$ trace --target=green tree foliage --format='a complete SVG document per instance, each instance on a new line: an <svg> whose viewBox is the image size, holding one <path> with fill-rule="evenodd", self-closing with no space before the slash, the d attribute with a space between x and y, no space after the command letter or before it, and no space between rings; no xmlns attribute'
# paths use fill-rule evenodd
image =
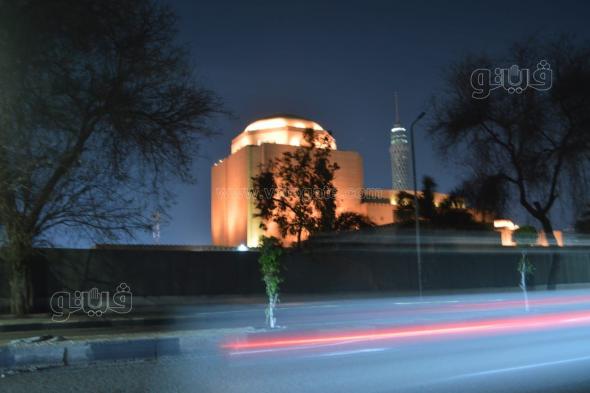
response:
<svg viewBox="0 0 590 393"><path fill-rule="evenodd" d="M590 210L586 210L578 220L576 221L575 226L575 230L580 233L590 233Z"/></svg>
<svg viewBox="0 0 590 393"><path fill-rule="evenodd" d="M252 178L253 186L253 193L256 197L257 217L262 218L261 227L266 230L266 222L271 220L277 223L281 232L281 236L294 235L299 245L303 232L312 233L332 221L335 214L335 189L333 185L334 172L339 169L338 164L329 162L330 150L325 148L317 148L316 145L329 146L328 136L322 137L311 129L307 129L304 136L305 143L293 151L286 151L282 156L262 165L258 174ZM316 211L321 213L318 220Z"/></svg>
<svg viewBox="0 0 590 393"><path fill-rule="evenodd" d="M456 189L451 193L463 199L467 205L474 208L478 211L482 213L484 220L487 219L489 221L501 217L505 213L510 191L507 186L508 185L503 176L499 175L482 175L480 176L474 176L473 178L466 180Z"/></svg>
<svg viewBox="0 0 590 393"><path fill-rule="evenodd" d="M265 284L266 292L268 299L268 305L266 311L267 322L272 329L276 326L275 308L279 301L280 284L283 280L282 275L281 258L283 251L280 241L274 237L262 237L260 244L260 253L259 262L262 279Z"/></svg>
<svg viewBox="0 0 590 393"><path fill-rule="evenodd" d="M375 224L369 220L366 216L353 212L344 212L339 215L335 221L333 228L336 231L343 231L356 230L373 227Z"/></svg>
<svg viewBox="0 0 590 393"><path fill-rule="evenodd" d="M450 209L438 208L436 215L432 222L432 226L435 228L462 230L488 230L490 229L489 225L476 221L470 212L463 208L454 208Z"/></svg>
<svg viewBox="0 0 590 393"><path fill-rule="evenodd" d="M301 244L302 234L352 229L369 223L368 219L361 220L358 216L354 221L352 213L341 218L336 216L336 189L333 184L335 172L339 169L338 164L330 161L331 150L323 147L330 145L329 137L307 129L304 136L305 143L293 151L284 152L282 156L261 166L258 174L252 178L252 192L256 199L257 217L261 217L261 228L266 229L269 221L278 223L282 238L291 235L295 236L297 245Z"/></svg>
<svg viewBox="0 0 590 393"><path fill-rule="evenodd" d="M437 185L433 178L429 176L424 176L422 180L422 192L418 200L420 216L426 220L433 220L436 214L436 210L434 193L436 192Z"/></svg>
<svg viewBox="0 0 590 393"><path fill-rule="evenodd" d="M435 229L458 229L462 230L481 229L487 229L486 225L476 222L471 213L466 210L464 199L457 194L452 193L439 204L438 208L435 203L436 182L431 177L425 176L423 180L423 191L418 195L419 213L419 219L428 227ZM414 196L410 193L404 191L400 191L397 196L396 221L403 226L407 226L414 225L415 214L414 207Z"/></svg>
<svg viewBox="0 0 590 393"><path fill-rule="evenodd" d="M58 1L28 0L0 2L0 221L5 227L6 243L1 256L8 264L10 276L11 311L20 315L27 313L32 305L31 268L30 258L34 245L48 245L56 233L77 234L86 239L115 241L150 227L152 211L165 211L172 198L166 185L171 180L191 181L192 160L196 155L200 138L211 134L206 124L208 117L217 112L218 105L211 93L196 84L187 52L176 41L176 18L170 9L150 0L62 0Z"/></svg>
<svg viewBox="0 0 590 393"><path fill-rule="evenodd" d="M530 247L535 245L537 241L538 235L537 230L532 226L522 226L517 229L513 234L513 239L519 247Z"/></svg>
<svg viewBox="0 0 590 393"><path fill-rule="evenodd" d="M320 191L319 195L313 195L313 203L315 208L319 213L319 218L316 220L315 231L324 232L333 230L336 222L336 195L337 191L333 184L335 171L339 169L339 165L330 162L330 158L331 150L314 148L314 176L312 176L313 182L312 189ZM322 143L326 144L327 140Z"/></svg>
<svg viewBox="0 0 590 393"><path fill-rule="evenodd" d="M400 222L405 223L413 222L415 214L414 211L414 197L412 194L405 191L400 191L396 197L396 205L397 207L395 212L396 222Z"/></svg>

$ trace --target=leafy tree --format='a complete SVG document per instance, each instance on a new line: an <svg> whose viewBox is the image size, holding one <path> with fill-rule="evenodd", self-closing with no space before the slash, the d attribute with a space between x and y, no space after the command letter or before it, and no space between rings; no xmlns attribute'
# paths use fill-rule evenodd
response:
<svg viewBox="0 0 590 393"><path fill-rule="evenodd" d="M444 229L467 230L482 230L489 229L488 225L476 221L470 212L463 208L457 208L449 209L439 208L435 217L431 224L432 227L437 228Z"/></svg>
<svg viewBox="0 0 590 393"><path fill-rule="evenodd" d="M562 39L543 44L533 39L513 46L505 57L468 57L449 69L446 94L434 102L434 120L430 130L443 154L459 158L460 162L479 176L500 176L510 186L509 190L516 193L518 201L527 212L539 222L552 246L556 245L550 213L556 201L567 190L561 185L570 177L579 172L588 164L590 113L587 109L590 98L590 47L580 46L570 39ZM516 64L532 68L544 59L552 69L552 88L548 91L539 91L529 88L520 93L509 94L505 89L495 89L486 99L475 99L472 95L474 91L470 83L470 76L474 70L484 68L492 69L507 64ZM553 252L553 260L547 287L554 290L559 264L559 255Z"/></svg>
<svg viewBox="0 0 590 393"><path fill-rule="evenodd" d="M316 221L316 226L315 231L326 232L334 229L336 222L336 195L337 191L333 184L335 171L339 169L339 165L330 162L330 149L322 148L314 148L314 176L311 177L313 181L312 189L320 191L319 195L313 195L313 202L314 206L319 213L319 217ZM328 141L322 141L326 147Z"/></svg>
<svg viewBox="0 0 590 393"><path fill-rule="evenodd" d="M442 210L463 209L465 208L465 201L463 197L458 194L454 191L452 191L440 204L439 208Z"/></svg>
<svg viewBox="0 0 590 393"><path fill-rule="evenodd" d="M443 200L441 202L432 221L435 228L444 228L464 230L482 230L489 229L489 227L486 223L477 222L471 212L467 210L467 205L464 197L456 190L454 190Z"/></svg>
<svg viewBox="0 0 590 393"><path fill-rule="evenodd" d="M580 233L590 233L590 210L586 210L578 220L576 221L575 226L575 230Z"/></svg>
<svg viewBox="0 0 590 393"><path fill-rule="evenodd" d="M56 1L29 0L14 2L2 2L0 6L0 148L0 222L5 226L6 240L1 257L8 264L10 275L11 312L20 315L27 313L32 306L31 268L30 259L34 246L48 243L57 232L114 240L149 228L153 210L161 211L170 204L172 195L165 191L168 179L191 180L191 164L201 137L211 134L204 121L219 108L212 94L195 84L186 51L175 43L176 18L170 9L148 0L117 1L64 0Z"/></svg>
<svg viewBox="0 0 590 393"><path fill-rule="evenodd" d="M274 237L262 237L260 244L260 255L259 259L260 269L265 286L268 299L268 305L266 309L266 319L270 328L276 328L275 308L279 301L279 284L283 281L282 274L282 270L280 261L283 252L280 241Z"/></svg>
<svg viewBox="0 0 590 393"><path fill-rule="evenodd" d="M400 222L405 223L413 222L415 214L414 211L414 195L405 191L399 191L396 197L396 209L395 213L396 221Z"/></svg>
<svg viewBox="0 0 590 393"><path fill-rule="evenodd" d="M532 226L523 226L518 228L513 234L514 240L518 246L523 247L530 247L535 245L537 241L538 235L537 230Z"/></svg>
<svg viewBox="0 0 590 393"><path fill-rule="evenodd" d="M418 202L420 219L426 221L432 221L436 214L435 198L434 195L435 194L437 185L433 178L429 176L424 176L422 180L422 190L417 197ZM400 191L397 195L396 206L397 204L396 215L397 220L404 222L413 222L415 217L414 208L414 198L413 194L405 191Z"/></svg>
<svg viewBox="0 0 590 393"><path fill-rule="evenodd" d="M484 226L476 222L473 217L465 208L465 203L463 198L456 193L452 193L436 207L435 200L436 182L429 176L423 177L423 189L418 198L420 219L426 225L431 228L450 229L484 229ZM401 190L397 195L397 199L396 220L404 226L414 224L415 215L414 206L414 196L410 193Z"/></svg>
<svg viewBox="0 0 590 393"><path fill-rule="evenodd" d="M333 230L338 231L342 231L357 230L372 227L376 225L371 221L364 215L353 212L342 212L337 218L334 223Z"/></svg>
<svg viewBox="0 0 590 393"><path fill-rule="evenodd" d="M272 220L278 224L282 237L289 235L294 235L299 246L303 232L312 233L333 223L335 214L335 201L336 193L333 183L334 172L339 169L338 165L329 161L330 149L317 146L329 146L328 136L322 136L311 129L307 129L304 135L304 143L293 151L286 151L282 156L262 165L258 174L252 178L253 184L253 192L256 197L257 216L262 219L261 228L266 229L266 222Z"/></svg>
<svg viewBox="0 0 590 393"><path fill-rule="evenodd" d="M429 176L424 176L422 180L422 192L418 200L420 217L426 220L433 220L436 214L436 210L434 194L436 190L437 185L433 178Z"/></svg>
<svg viewBox="0 0 590 393"><path fill-rule="evenodd" d="M252 178L252 190L256 200L256 207L258 211L254 216L262 218L261 227L266 230L268 221L273 221L278 224L282 237L289 235L295 236L297 246L301 243L302 235L339 230L346 230L364 227L372 224L367 218L355 213L345 212L336 217L336 189L333 183L335 173L339 168L338 164L330 161L331 150L325 147L330 145L329 137L315 132L311 129L305 131L304 143L293 151L284 152L282 156L262 165L258 174Z"/></svg>
<svg viewBox="0 0 590 393"><path fill-rule="evenodd" d="M476 175L470 179L466 180L456 189L451 193L463 199L467 205L474 208L481 213L484 221L489 221L495 218L501 217L505 213L507 203L509 196L509 191L504 177L500 175L486 175L478 176Z"/></svg>

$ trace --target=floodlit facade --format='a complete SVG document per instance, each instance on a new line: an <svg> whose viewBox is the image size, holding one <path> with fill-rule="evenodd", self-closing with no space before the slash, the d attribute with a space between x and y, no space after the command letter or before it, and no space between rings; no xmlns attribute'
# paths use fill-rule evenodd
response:
<svg viewBox="0 0 590 393"><path fill-rule="evenodd" d="M493 221L494 229L500 234L501 240L501 244L504 246L515 246L517 245L514 239L514 232L520 227L508 219L497 219ZM539 229L536 242L537 245L546 247L549 245L545 232ZM563 247L564 241L563 236L563 232L558 230L554 230L553 233L558 246Z"/></svg>
<svg viewBox="0 0 590 393"><path fill-rule="evenodd" d="M304 136L305 130L311 129L328 139L328 146L317 146L331 149L331 160L339 165L340 169L335 172L334 184L337 190L337 214L347 211L365 215L377 225L392 224L394 220L396 197L399 190L409 191L410 187L394 189L364 188L363 179L363 163L361 155L354 151L337 150L336 141L331 134L316 122L295 116L279 115L258 120L250 124L232 140L230 155L214 164L211 170L211 232L213 244L219 246L239 246L256 247L262 235L280 237L278 226L274 222L266 223L267 231L260 229L260 219L256 217L255 199L251 197L252 179L259 171L260 165L277 158L305 143ZM446 195L436 193L434 203L439 203ZM290 236L282 240L287 244L296 240Z"/></svg>
<svg viewBox="0 0 590 393"><path fill-rule="evenodd" d="M363 182L363 169L362 158L357 152L337 150L336 140L317 123L310 120L288 115L281 115L258 120L249 125L231 141L231 155L213 165L211 176L211 227L212 241L214 245L233 246L244 244L251 248L257 246L261 235L271 235L280 237L277 225L273 223L267 223L268 229L264 232L260 227L260 219L254 217L256 212L254 198L249 197L252 186L252 177L258 173L260 165L266 163L270 160L281 157L284 152L293 151L304 142L304 133L306 129L312 129L323 136L328 136L329 146L319 146L332 149L331 159L339 165L340 169L336 171L334 184L338 191L337 198L337 213L344 211L364 212L361 205L361 197ZM294 239L283 239L289 243Z"/></svg>

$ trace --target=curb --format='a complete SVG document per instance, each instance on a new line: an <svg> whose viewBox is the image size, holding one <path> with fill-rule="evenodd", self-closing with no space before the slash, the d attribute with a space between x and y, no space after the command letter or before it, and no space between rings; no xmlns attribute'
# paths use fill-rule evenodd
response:
<svg viewBox="0 0 590 393"><path fill-rule="evenodd" d="M12 324L0 324L0 332L14 332L26 330L31 331L53 329L57 328L64 329L111 327L144 326L167 326L179 324L192 323L200 321L199 317L184 316L178 317L163 317L128 318L114 319L107 319L87 320L56 323L58 322L35 322Z"/></svg>
<svg viewBox="0 0 590 393"><path fill-rule="evenodd" d="M27 345L9 345L0 349L0 369L14 369L34 367L66 366L108 360L155 359L162 356L181 355L180 338L140 338L128 340L107 340L92 342L73 342L43 343Z"/></svg>
<svg viewBox="0 0 590 393"><path fill-rule="evenodd" d="M31 343L16 343L0 346L0 368L4 371L31 368L55 367L86 364L101 361L155 359L165 356L174 356L192 354L206 350L217 350L216 344L231 332L236 335L242 335L254 332L254 328L240 328L242 329L223 330L207 335L199 334L158 337L149 337L100 339L80 341L58 341Z"/></svg>

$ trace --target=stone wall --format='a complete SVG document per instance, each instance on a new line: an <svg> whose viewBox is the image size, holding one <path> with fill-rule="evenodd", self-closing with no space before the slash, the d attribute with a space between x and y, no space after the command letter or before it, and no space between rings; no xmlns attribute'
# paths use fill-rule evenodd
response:
<svg viewBox="0 0 590 393"><path fill-rule="evenodd" d="M52 293L62 290L87 290L94 287L104 290L114 290L119 283L124 282L130 286L135 296L192 296L265 294L260 278L257 252L217 251L185 251L155 250L147 248L123 250L93 249L89 250L67 249L41 249L34 262L34 290L39 304L45 304ZM413 247L347 247L341 246L289 252L284 256L285 280L282 286L284 293L317 293L359 291L414 291L417 287L416 255ZM497 287L517 287L519 278L516 267L521 252L517 249L500 247L424 247L422 255L423 287L427 290L440 290ZM590 249L582 248L560 249L561 266L558 283L575 283L590 282ZM530 250L530 257L536 268L535 281L540 286L546 283L551 261L549 250L545 248ZM0 264L0 298L8 298L7 268Z"/></svg>

